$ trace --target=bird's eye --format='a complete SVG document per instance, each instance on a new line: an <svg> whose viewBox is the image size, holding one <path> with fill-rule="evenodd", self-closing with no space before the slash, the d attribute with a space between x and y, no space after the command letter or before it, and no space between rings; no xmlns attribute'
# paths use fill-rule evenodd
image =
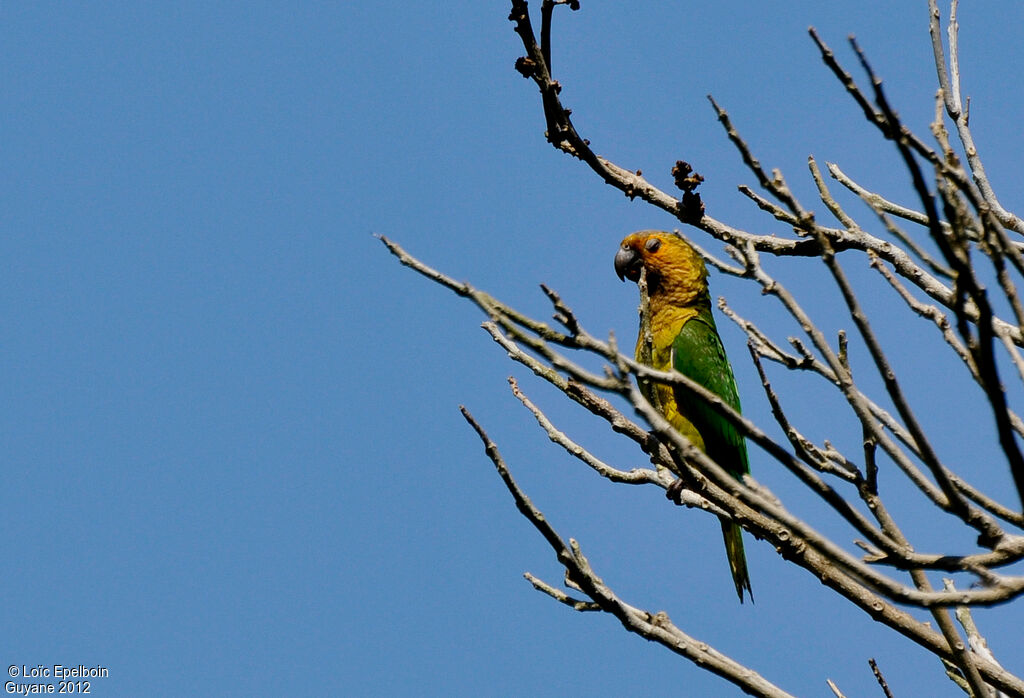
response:
<svg viewBox="0 0 1024 698"><path fill-rule="evenodd" d="M645 248L647 251L652 253L657 252L661 245L660 239L656 238L649 238L645 244Z"/></svg>

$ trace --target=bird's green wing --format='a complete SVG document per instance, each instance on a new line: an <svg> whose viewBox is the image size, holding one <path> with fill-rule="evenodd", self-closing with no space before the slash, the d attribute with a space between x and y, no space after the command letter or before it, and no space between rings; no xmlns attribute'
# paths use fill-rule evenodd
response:
<svg viewBox="0 0 1024 698"><path fill-rule="evenodd" d="M722 398L730 406L739 412L740 403L734 376L712 316L710 308L706 308L696 317L685 323L673 343L673 365L675 369ZM678 409L694 426L703 438L707 455L736 477L750 471L745 441L736 428L697 397L687 393L682 387L674 390Z"/></svg>
<svg viewBox="0 0 1024 698"><path fill-rule="evenodd" d="M722 398L728 405L739 411L740 405L736 383L709 307L702 310L699 315L685 323L674 341L672 362L675 369ZM682 388L675 388L674 393L677 408L684 417L690 421L703 438L706 454L737 478L750 471L745 441L736 428L697 397L686 393ZM744 598L744 591L753 599L749 575L746 562L741 528L734 522L723 519L721 524L733 581L741 604Z"/></svg>

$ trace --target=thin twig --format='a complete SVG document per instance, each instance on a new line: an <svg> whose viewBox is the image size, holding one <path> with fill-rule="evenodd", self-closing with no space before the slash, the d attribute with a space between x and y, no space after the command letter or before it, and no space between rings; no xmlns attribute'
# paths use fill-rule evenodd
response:
<svg viewBox="0 0 1024 698"><path fill-rule="evenodd" d="M874 658L869 658L868 662L877 681L884 694L885 698L894 698L885 679L880 670Z"/></svg>
<svg viewBox="0 0 1024 698"><path fill-rule="evenodd" d="M533 586L536 589L577 611L584 612L601 611L603 610L599 604L591 601L586 601L574 598L559 589L550 585L528 572L523 575Z"/></svg>
<svg viewBox="0 0 1024 698"><path fill-rule="evenodd" d="M836 698L846 698L832 679L827 679L826 682Z"/></svg>
<svg viewBox="0 0 1024 698"><path fill-rule="evenodd" d="M512 497L518 509L546 540L571 579L602 610L617 617L627 629L649 640L656 641L675 653L728 680L750 694L770 698L790 698L790 694L765 679L756 672L724 655L708 645L689 636L672 623L664 612L653 614L625 603L597 576L576 542L572 540L566 545L544 515L518 486L494 442L466 408L460 407L463 415L483 443L485 451ZM541 589L545 593L552 595L547 589Z"/></svg>
<svg viewBox="0 0 1024 698"><path fill-rule="evenodd" d="M987 177L986 173L969 127L969 115L967 110L963 108L960 91L959 56L957 36L956 1L952 2L948 36L950 47L950 72L946 68L946 61L941 32L939 11L936 0L929 0L930 20L929 26L937 75L944 98L947 113L956 126L959 137L966 153L973 178L983 197L1002 224L1020 233L1024 233L1024 220L1004 209L998 200Z"/></svg>

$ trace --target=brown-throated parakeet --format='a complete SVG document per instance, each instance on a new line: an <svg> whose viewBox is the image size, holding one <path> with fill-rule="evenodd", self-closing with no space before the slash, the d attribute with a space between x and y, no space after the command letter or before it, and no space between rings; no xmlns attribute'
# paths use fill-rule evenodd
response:
<svg viewBox="0 0 1024 698"><path fill-rule="evenodd" d="M713 319L705 263L685 240L674 234L658 231L642 231L626 236L613 260L619 278L638 282L643 269L648 289L651 345L647 348L642 326L636 349L636 359L664 372L674 369L716 394L735 410L741 409L733 373ZM687 394L684 389L655 383L646 393L648 399L679 432L737 479L750 470L744 438L732 424L697 397ZM745 590L752 597L742 538L742 529L734 522L722 519L721 523L731 571L737 593L742 604Z"/></svg>

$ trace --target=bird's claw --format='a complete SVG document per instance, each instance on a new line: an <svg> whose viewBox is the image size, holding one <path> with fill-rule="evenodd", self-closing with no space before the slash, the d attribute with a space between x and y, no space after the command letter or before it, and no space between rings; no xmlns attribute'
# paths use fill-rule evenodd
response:
<svg viewBox="0 0 1024 698"><path fill-rule="evenodd" d="M675 479L666 489L666 497L677 505L682 505L682 492L684 488L682 479Z"/></svg>

